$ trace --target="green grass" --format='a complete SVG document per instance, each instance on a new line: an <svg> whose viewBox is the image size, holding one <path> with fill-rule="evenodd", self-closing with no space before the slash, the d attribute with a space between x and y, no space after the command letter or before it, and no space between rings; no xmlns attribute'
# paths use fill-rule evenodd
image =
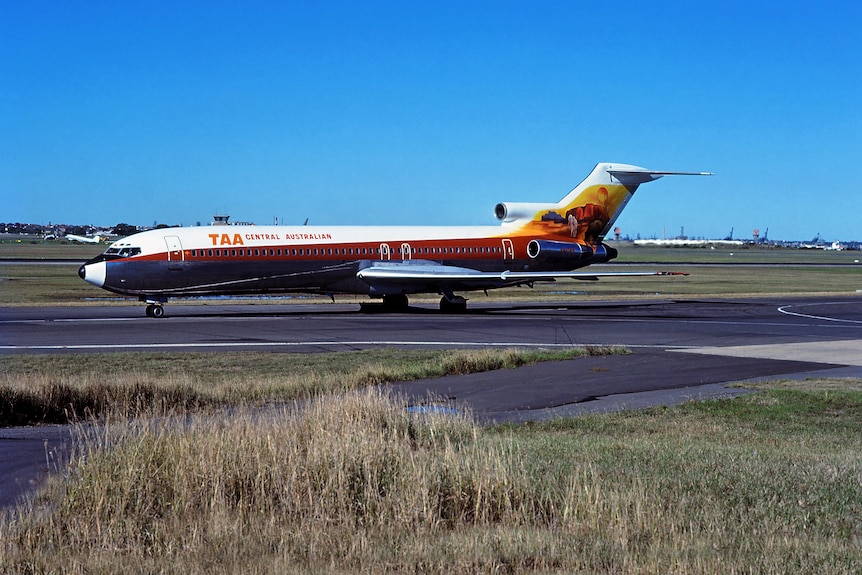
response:
<svg viewBox="0 0 862 575"><path fill-rule="evenodd" d="M77 274L79 264L8 264L0 265L0 306L23 305L76 305L89 302L124 301L103 290L97 288L81 280Z"/></svg>
<svg viewBox="0 0 862 575"><path fill-rule="evenodd" d="M19 238L0 241L0 259L20 259L53 260L62 259L83 262L103 252L108 244L83 244L64 241L47 241L35 238L19 237Z"/></svg>
<svg viewBox="0 0 862 575"><path fill-rule="evenodd" d="M768 387L753 395L632 412L598 415L517 426L478 427L466 416L412 416L401 402L370 392L323 398L301 410L262 417L240 411L232 417L202 416L80 430L88 439L63 477L51 482L41 496L0 523L0 572L322 573L389 572L460 573L860 573L862 561L862 379L813 381Z"/></svg>

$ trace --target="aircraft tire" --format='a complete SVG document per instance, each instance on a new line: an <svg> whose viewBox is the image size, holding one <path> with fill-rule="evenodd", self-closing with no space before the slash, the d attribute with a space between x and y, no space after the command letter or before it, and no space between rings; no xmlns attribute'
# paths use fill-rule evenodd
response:
<svg viewBox="0 0 862 575"><path fill-rule="evenodd" d="M409 301L406 295L402 294L395 294L391 295L383 295L383 304L385 311L392 312L403 312L408 311Z"/></svg>
<svg viewBox="0 0 862 575"><path fill-rule="evenodd" d="M149 304L146 309L146 316L153 318L160 318L164 316L164 309L161 305Z"/></svg>
<svg viewBox="0 0 862 575"><path fill-rule="evenodd" d="M439 306L441 312L446 313L464 313L466 310L466 300L461 297L457 297L452 301L445 297L441 298Z"/></svg>

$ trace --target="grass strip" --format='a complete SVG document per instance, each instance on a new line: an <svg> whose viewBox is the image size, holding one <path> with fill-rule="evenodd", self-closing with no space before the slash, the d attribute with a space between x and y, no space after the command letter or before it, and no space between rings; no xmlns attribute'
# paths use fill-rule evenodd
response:
<svg viewBox="0 0 862 575"><path fill-rule="evenodd" d="M0 572L318 573L393 572L454 573L859 573L862 567L862 380L811 382L803 389L769 389L747 396L632 412L598 415L521 426L477 427L468 416L410 415L404 403L369 390L321 398L302 409L265 417L243 412L229 419L198 414L182 421L109 425L92 431L63 479L52 482L42 497L0 524Z"/></svg>
<svg viewBox="0 0 862 575"><path fill-rule="evenodd" d="M575 347L559 350L488 349L472 350L414 350L388 349L312 354L243 353L144 353L37 355L4 356L0 365L0 426L67 422L102 417L111 414L127 417L143 417L152 413L184 413L218 406L256 404L268 401L288 401L378 384L519 367L544 361L565 360L587 355L604 355L628 353L623 347Z"/></svg>

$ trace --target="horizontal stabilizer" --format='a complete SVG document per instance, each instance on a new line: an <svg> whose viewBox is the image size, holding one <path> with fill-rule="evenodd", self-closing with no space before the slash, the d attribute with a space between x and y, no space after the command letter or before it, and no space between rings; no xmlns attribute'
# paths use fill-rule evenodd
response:
<svg viewBox="0 0 862 575"><path fill-rule="evenodd" d="M621 183L626 186L638 185L658 179L664 176L676 175L699 176L710 176L715 174L708 172L685 172L663 171L639 170L627 170L607 169L608 173L615 178Z"/></svg>

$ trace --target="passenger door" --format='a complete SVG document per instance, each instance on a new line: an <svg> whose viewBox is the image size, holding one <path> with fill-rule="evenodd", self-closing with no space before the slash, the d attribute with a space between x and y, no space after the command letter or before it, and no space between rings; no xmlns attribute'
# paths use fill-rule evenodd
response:
<svg viewBox="0 0 862 575"><path fill-rule="evenodd" d="M166 244L167 250L168 270L182 270L184 258L184 255L181 242L178 236L172 235L174 236L165 236L164 239Z"/></svg>

